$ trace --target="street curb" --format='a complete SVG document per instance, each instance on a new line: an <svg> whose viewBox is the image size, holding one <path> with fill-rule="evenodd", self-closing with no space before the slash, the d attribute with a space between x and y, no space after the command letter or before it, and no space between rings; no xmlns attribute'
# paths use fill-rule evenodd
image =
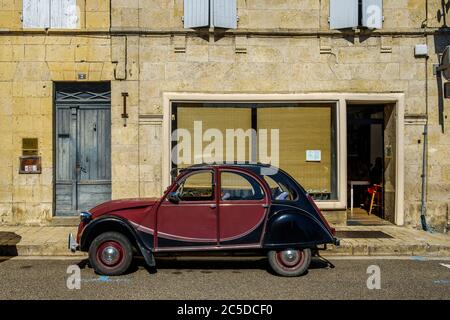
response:
<svg viewBox="0 0 450 320"><path fill-rule="evenodd" d="M381 245L342 245L338 247L332 246L328 246L327 250L320 251L320 255L327 256L408 256L450 257L450 246L421 244L403 245ZM0 256L54 256L77 257L86 257L87 253L78 251L72 253L66 246L36 245L28 245L7 245L0 246Z"/></svg>

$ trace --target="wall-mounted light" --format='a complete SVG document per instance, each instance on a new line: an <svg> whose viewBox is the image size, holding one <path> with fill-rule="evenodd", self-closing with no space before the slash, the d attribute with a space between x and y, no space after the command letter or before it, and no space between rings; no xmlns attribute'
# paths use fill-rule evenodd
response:
<svg viewBox="0 0 450 320"><path fill-rule="evenodd" d="M127 125L127 120L129 116L128 117L127 108L127 101L128 93L126 92L122 92L123 102L123 112L121 116L123 120L123 124L125 128Z"/></svg>

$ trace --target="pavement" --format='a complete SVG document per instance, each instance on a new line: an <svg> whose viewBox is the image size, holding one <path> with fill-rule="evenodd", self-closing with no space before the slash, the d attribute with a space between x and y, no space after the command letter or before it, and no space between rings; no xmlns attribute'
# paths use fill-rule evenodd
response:
<svg viewBox="0 0 450 320"><path fill-rule="evenodd" d="M337 227L338 235L341 239L341 245L337 247L330 245L321 255L328 256L381 256L385 255L402 256L436 256L441 257L450 256L450 234L431 233L413 229L391 225L377 225L375 226L347 226ZM72 253L67 249L67 239L69 232L76 233L76 227L52 226L0 226L0 256L86 256L82 252Z"/></svg>
<svg viewBox="0 0 450 320"><path fill-rule="evenodd" d="M118 277L99 276L90 268L85 265L83 257L71 258L31 257L15 257L7 260L0 260L0 299L72 299L95 300L124 299L171 299L180 300L180 306L192 299L204 300L215 299L248 299L252 300L285 299L342 299L346 300L361 299L375 300L380 299L414 299L418 300L435 299L450 299L450 258L386 257L365 257L361 258L343 257L333 257L329 259L335 268L316 258L312 261L309 271L304 276L293 278L279 277L267 270L267 259L237 259L215 260L157 259L157 270L146 270L141 259L128 274ZM80 272L80 289L69 289L67 285L73 273L68 272L68 267L77 263L83 267ZM375 269L378 281L372 281ZM369 287L367 283L380 285Z"/></svg>

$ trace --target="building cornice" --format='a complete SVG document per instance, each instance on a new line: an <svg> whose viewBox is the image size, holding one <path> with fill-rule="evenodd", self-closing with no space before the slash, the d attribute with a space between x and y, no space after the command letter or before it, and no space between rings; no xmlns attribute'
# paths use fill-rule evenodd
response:
<svg viewBox="0 0 450 320"><path fill-rule="evenodd" d="M210 35L230 36L243 35L247 36L282 37L322 37L326 36L333 37L364 36L380 37L383 36L420 36L444 34L450 34L450 28L406 28L392 29L370 30L363 29L347 30L329 30L307 29L243 29L241 28L233 30L203 29L159 29L114 27L108 30L102 29L74 30L41 29L13 30L0 28L0 35L60 35L68 35L72 36L83 35L101 35L105 36L124 35L137 35L160 36L183 35L187 36Z"/></svg>

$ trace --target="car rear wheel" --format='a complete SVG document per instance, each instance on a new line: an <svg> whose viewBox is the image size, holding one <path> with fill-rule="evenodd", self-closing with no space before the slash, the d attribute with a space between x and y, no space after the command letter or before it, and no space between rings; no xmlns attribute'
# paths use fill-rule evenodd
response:
<svg viewBox="0 0 450 320"><path fill-rule="evenodd" d="M294 249L286 249L288 250L276 251L268 251L268 257L269 263L272 269L278 274L282 276L290 277L294 277L299 276L303 274L307 271L311 261L311 249L304 249L300 250Z"/></svg>
<svg viewBox="0 0 450 320"><path fill-rule="evenodd" d="M98 274L112 276L120 275L126 272L130 266L133 258L133 253L132 246L128 238L122 234L117 232L107 232L99 235L94 239L90 246L89 253L89 260L91 265Z"/></svg>

